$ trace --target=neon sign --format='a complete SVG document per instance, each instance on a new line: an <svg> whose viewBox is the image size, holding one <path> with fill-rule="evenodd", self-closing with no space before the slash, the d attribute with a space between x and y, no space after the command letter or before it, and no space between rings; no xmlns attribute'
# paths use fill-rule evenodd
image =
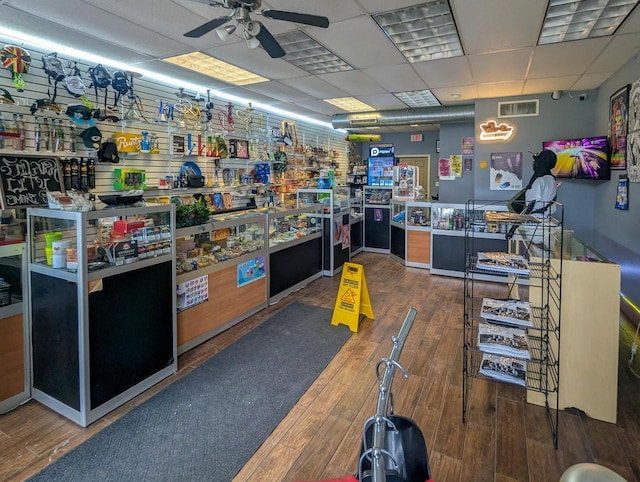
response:
<svg viewBox="0 0 640 482"><path fill-rule="evenodd" d="M484 141L507 140L511 138L515 130L514 126L504 123L499 123L494 120L489 120L486 122L480 124L480 130L481 130L479 138Z"/></svg>

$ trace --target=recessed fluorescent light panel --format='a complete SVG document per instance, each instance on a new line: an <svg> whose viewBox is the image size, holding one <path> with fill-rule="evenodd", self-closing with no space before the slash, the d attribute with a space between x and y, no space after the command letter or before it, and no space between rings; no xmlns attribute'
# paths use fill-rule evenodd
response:
<svg viewBox="0 0 640 482"><path fill-rule="evenodd" d="M351 66L303 32L299 30L295 30L281 35L277 35L276 38L286 53L285 60L302 69L312 74L322 74L354 70Z"/></svg>
<svg viewBox="0 0 640 482"><path fill-rule="evenodd" d="M342 97L344 98L323 99L324 101L342 109L348 112L355 112L372 111L376 110L372 107L352 97Z"/></svg>
<svg viewBox="0 0 640 482"><path fill-rule="evenodd" d="M638 0L612 0L608 1L580 0L550 0L538 43L540 45L613 35L617 29L637 4Z"/></svg>
<svg viewBox="0 0 640 482"><path fill-rule="evenodd" d="M187 69L198 72L234 85L240 86L253 84L270 81L269 79L214 58L200 52L191 53L163 59L163 61L174 64Z"/></svg>
<svg viewBox="0 0 640 482"><path fill-rule="evenodd" d="M419 90L421 91L416 91L393 93L397 98L410 107L421 107L440 106L441 104L437 98L433 94L430 90Z"/></svg>
<svg viewBox="0 0 640 482"><path fill-rule="evenodd" d="M436 0L420 5L414 6L379 14L372 15L372 17L410 63L462 56L464 55L457 29L449 4L447 0Z"/></svg>

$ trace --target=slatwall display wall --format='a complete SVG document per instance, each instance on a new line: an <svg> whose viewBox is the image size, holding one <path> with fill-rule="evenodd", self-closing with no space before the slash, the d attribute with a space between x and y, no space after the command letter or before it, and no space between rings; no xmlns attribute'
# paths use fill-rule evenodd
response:
<svg viewBox="0 0 640 482"><path fill-rule="evenodd" d="M133 79L133 89L143 105L143 114L147 121L116 123L96 120L95 125L101 132L103 142L118 132L140 134L143 130L158 136L160 154L139 153L119 154L119 163L96 162L96 187L90 191L96 194L114 193L114 169L145 169L147 191L144 197L155 197L168 194L184 194L158 189L159 181L169 175L177 176L184 162L195 162L209 181L222 183L221 170L227 167L249 174L257 162L273 159L273 153L282 147L271 134L274 128L278 131L284 121L295 126L299 145L295 152L293 146L286 148L291 170L307 169L295 158L304 159L315 149L332 152L332 162L337 163L336 178L338 184L345 184L346 178L348 145L342 132L286 118L253 108L253 128L249 134L243 122L248 105L232 105L235 130L231 132L220 125L219 118L227 113L228 104L226 100L212 97L213 106L213 118L204 131L198 131L193 124L181 129L176 126L178 116L174 113L176 121L165 124L155 122L161 100L164 106L179 102L178 88L140 77ZM10 70L0 70L0 87L8 90L15 101L14 105L0 102L0 113L6 128L12 119L14 113L22 114L26 127L25 151L14 151L12 139L6 137L0 154L7 156L36 156L63 159L95 158L98 151L87 149L79 135L88 125L75 124L76 153L70 151L69 126L73 123L65 113L68 105L81 103L80 99L70 94L62 82L58 82L56 102L61 108L61 113L39 110L32 115L30 108L34 101L53 96L54 85L50 83L42 65L42 56L50 53L10 39L0 37L1 45L12 44L25 48L32 58L29 72L23 75L26 86L20 94L13 85ZM255 140L260 159L221 159L218 172L213 158L202 156L186 157L172 154L171 137L180 134L186 141L188 132L192 132L192 142L196 143L200 133L204 142L208 136L222 135L229 148L229 139ZM65 129L64 150L58 152L34 151L34 129L37 117L57 122L62 119ZM99 89L97 98L87 69L96 66L80 59L66 58L60 53L59 57L65 66L77 64L86 88L86 95L96 108L104 109L104 90ZM129 108L127 95L120 98L117 115L122 119ZM114 89L109 85L107 95L107 105L114 105ZM201 99L200 108L204 113L207 91L199 93ZM235 191L231 187L221 185L208 190ZM105 64L111 75L117 70ZM184 91L194 97L196 92ZM246 194L248 186L241 186ZM287 177L297 177L289 172Z"/></svg>

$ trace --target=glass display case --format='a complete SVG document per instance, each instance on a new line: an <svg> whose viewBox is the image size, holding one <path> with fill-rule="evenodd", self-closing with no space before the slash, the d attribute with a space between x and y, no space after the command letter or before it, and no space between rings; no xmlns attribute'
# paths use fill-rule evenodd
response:
<svg viewBox="0 0 640 482"><path fill-rule="evenodd" d="M350 260L350 199L348 187L337 187L333 189L301 189L297 190L298 198L298 206L302 207L306 205L320 203L323 207L323 275L332 276L341 271L344 263Z"/></svg>
<svg viewBox="0 0 640 482"><path fill-rule="evenodd" d="M332 214L349 211L349 187L336 187L332 189L315 189L303 188L297 190L298 207L309 204L322 204L324 209L324 214Z"/></svg>
<svg viewBox="0 0 640 482"><path fill-rule="evenodd" d="M392 195L391 187L366 186L364 189L364 234L364 251L383 253L390 253L390 231L391 213L390 206Z"/></svg>
<svg viewBox="0 0 640 482"><path fill-rule="evenodd" d="M24 308L23 295L26 291L26 278L23 274L27 272L25 251L26 245L21 239L11 240L5 239L0 242L0 357L2 361L0 365L0 413L4 413L16 407L30 398L30 338L28 318Z"/></svg>
<svg viewBox="0 0 640 482"><path fill-rule="evenodd" d="M431 273L459 277L464 277L465 271L465 214L469 215L470 227L476 234L476 246L482 251L503 251L507 248L506 234L508 230L506 225L493 222L488 222L485 218L485 211L507 210L506 206L495 203L483 205L474 205L471 209L464 204L431 203ZM486 275L485 278L490 281L503 281L503 276Z"/></svg>
<svg viewBox="0 0 640 482"><path fill-rule="evenodd" d="M182 353L196 346L267 306L267 208L214 215L205 223L176 230L177 310L177 335L178 353Z"/></svg>
<svg viewBox="0 0 640 482"><path fill-rule="evenodd" d="M174 230L175 226L175 208L172 204L162 206L113 208L87 212L76 212L37 208L27 209L29 253L28 268L29 313L32 326L33 398L85 427L177 370Z"/></svg>
<svg viewBox="0 0 640 482"><path fill-rule="evenodd" d="M296 209L270 209L268 213L269 251L267 268L269 283L269 302L273 303L304 286L323 275L322 253L323 206L319 204L308 204Z"/></svg>
<svg viewBox="0 0 640 482"><path fill-rule="evenodd" d="M178 283L221 269L236 262L238 258L250 257L257 252L264 252L265 246L265 213L253 210L239 213L212 216L209 223L199 225L176 230L176 273L178 277Z"/></svg>
<svg viewBox="0 0 640 482"><path fill-rule="evenodd" d="M393 199L391 206L391 245L390 249L392 258L408 266L424 268L430 268L431 242L431 203L415 201L401 201Z"/></svg>
<svg viewBox="0 0 640 482"><path fill-rule="evenodd" d="M389 205L391 201L392 196L392 192L390 187L369 186L364 186L364 202L365 206L372 205Z"/></svg>
<svg viewBox="0 0 640 482"><path fill-rule="evenodd" d="M416 191L419 181L419 171L418 167L402 163L393 167L393 183L392 198L399 201L412 201L416 199Z"/></svg>
<svg viewBox="0 0 640 482"><path fill-rule="evenodd" d="M350 185L350 256L352 257L363 251L364 243L364 192L362 186Z"/></svg>

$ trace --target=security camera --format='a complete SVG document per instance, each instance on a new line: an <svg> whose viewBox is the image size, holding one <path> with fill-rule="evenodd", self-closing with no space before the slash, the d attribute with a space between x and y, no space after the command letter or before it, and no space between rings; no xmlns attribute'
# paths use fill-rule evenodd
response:
<svg viewBox="0 0 640 482"><path fill-rule="evenodd" d="M554 100L559 100L561 97L563 93L561 90L556 90L551 93L551 98Z"/></svg>
<svg viewBox="0 0 640 482"><path fill-rule="evenodd" d="M583 94L580 94L578 98L579 98L580 101L583 101L587 99L587 94L585 93L581 93Z"/></svg>

